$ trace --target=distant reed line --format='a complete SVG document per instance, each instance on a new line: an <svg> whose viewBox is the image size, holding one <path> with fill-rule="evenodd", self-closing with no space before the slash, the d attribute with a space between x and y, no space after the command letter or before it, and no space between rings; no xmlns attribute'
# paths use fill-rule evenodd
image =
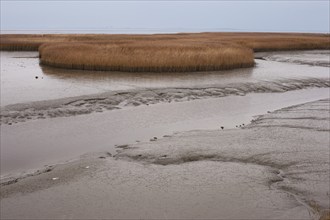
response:
<svg viewBox="0 0 330 220"><path fill-rule="evenodd" d="M254 64L254 56L253 52L262 51L295 50L326 49L330 49L330 36L327 34L301 34L279 33L185 33L181 34L128 35L92 34L57 34L35 35L18 35L12 34L4 35L0 35L0 50L17 51L39 51L40 59L40 64L56 67L70 69L93 70L135 72L183 72L206 71L224 70L237 68L252 67Z"/></svg>

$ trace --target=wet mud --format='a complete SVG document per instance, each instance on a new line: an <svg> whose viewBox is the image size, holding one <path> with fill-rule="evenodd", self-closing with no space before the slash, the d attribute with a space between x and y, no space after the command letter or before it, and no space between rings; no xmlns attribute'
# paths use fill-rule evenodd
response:
<svg viewBox="0 0 330 220"><path fill-rule="evenodd" d="M162 140L156 145L152 143L139 144L116 155L117 158L127 159L131 161L137 161L145 164L172 165L203 161L211 161L258 165L269 168L269 170L277 175L268 180L269 187L278 189L286 192L307 208L312 218L318 219L322 214L328 210L330 198L329 192L330 164L329 158L330 106L329 99L285 108L259 117L250 124L239 130L200 132L190 132Z"/></svg>
<svg viewBox="0 0 330 220"><path fill-rule="evenodd" d="M22 178L15 182L2 182L1 193L1 218L46 218L50 216L58 218L142 218L146 219L165 218L195 218L240 219L244 218L255 219L319 219L326 215L329 205L329 159L330 99L316 101L281 109L258 117L251 123L240 129L233 129L210 131L194 131L179 133L152 141L120 146L117 155L112 155L107 153L86 155L80 160L57 166L49 172L44 172L39 175L32 175Z"/></svg>
<svg viewBox="0 0 330 220"><path fill-rule="evenodd" d="M317 50L313 51L297 51L291 52L293 51L273 52L264 52L256 53L255 58L257 59L269 61L284 62L296 64L315 66L330 67L330 52L327 50Z"/></svg>
<svg viewBox="0 0 330 220"><path fill-rule="evenodd" d="M60 117L68 117L77 115L88 114L96 112L100 112L134 106L157 104L157 103L180 102L209 98L216 98L234 95L243 96L250 93L275 93L310 88L326 88L330 86L330 82L328 79L311 78L305 79L280 80L268 82L254 83L229 84L224 87L196 88L174 88L154 89L132 90L105 93L94 95L88 95L77 97L54 100L9 105L1 108L1 113L0 124L11 124L23 122L31 120Z"/></svg>

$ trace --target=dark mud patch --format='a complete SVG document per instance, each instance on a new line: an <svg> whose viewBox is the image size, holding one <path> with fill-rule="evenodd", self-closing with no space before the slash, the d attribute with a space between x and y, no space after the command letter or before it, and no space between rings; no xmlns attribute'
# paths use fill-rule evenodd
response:
<svg viewBox="0 0 330 220"><path fill-rule="evenodd" d="M249 157L244 158L238 157L234 157L224 156L220 154L211 154L200 152L190 152L185 154L174 157L169 155L164 156L164 155L157 156L145 154L132 155L120 154L120 153L114 157L124 159L128 159L132 161L138 161L150 163L164 166L171 165L178 165L186 163L202 161L216 161L221 162L240 163L256 165L264 166L275 169L284 169L289 167L295 165L295 163L277 163L276 161L272 161L266 158L262 159L263 155L256 155Z"/></svg>

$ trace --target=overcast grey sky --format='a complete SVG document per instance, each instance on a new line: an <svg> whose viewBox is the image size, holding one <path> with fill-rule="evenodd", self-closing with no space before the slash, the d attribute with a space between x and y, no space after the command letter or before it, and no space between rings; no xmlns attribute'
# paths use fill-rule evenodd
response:
<svg viewBox="0 0 330 220"><path fill-rule="evenodd" d="M48 1L29 1L1 0L1 30L77 30L90 31L97 30L103 32L114 30L121 33L121 28L143 29L145 28L172 31L207 30L250 31L272 31L295 32L329 32L329 0L321 1L282 1L275 0L269 1L148 1L60 1L56 0Z"/></svg>

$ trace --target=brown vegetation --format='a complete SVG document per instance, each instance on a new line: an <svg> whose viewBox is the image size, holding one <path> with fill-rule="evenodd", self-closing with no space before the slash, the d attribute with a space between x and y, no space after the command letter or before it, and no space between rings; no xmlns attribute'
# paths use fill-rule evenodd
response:
<svg viewBox="0 0 330 220"><path fill-rule="evenodd" d="M304 49L330 49L330 35L326 34L256 33L200 33L190 34L171 34L137 35L75 34L41 35L0 35L0 50L39 50L41 63L47 65L64 68L96 70L130 71L137 72L152 72L203 71L228 69L254 66L253 51L295 50Z"/></svg>
<svg viewBox="0 0 330 220"><path fill-rule="evenodd" d="M330 210L324 210L321 214L320 220L330 220Z"/></svg>
<svg viewBox="0 0 330 220"><path fill-rule="evenodd" d="M103 70L133 72L175 72L198 71L207 71L254 66L253 51L247 48L219 45L214 46L202 45L175 45L167 44L163 45L143 44L133 45L101 44L77 43L72 44L45 44L40 47L41 63L43 64L65 68L92 70Z"/></svg>

